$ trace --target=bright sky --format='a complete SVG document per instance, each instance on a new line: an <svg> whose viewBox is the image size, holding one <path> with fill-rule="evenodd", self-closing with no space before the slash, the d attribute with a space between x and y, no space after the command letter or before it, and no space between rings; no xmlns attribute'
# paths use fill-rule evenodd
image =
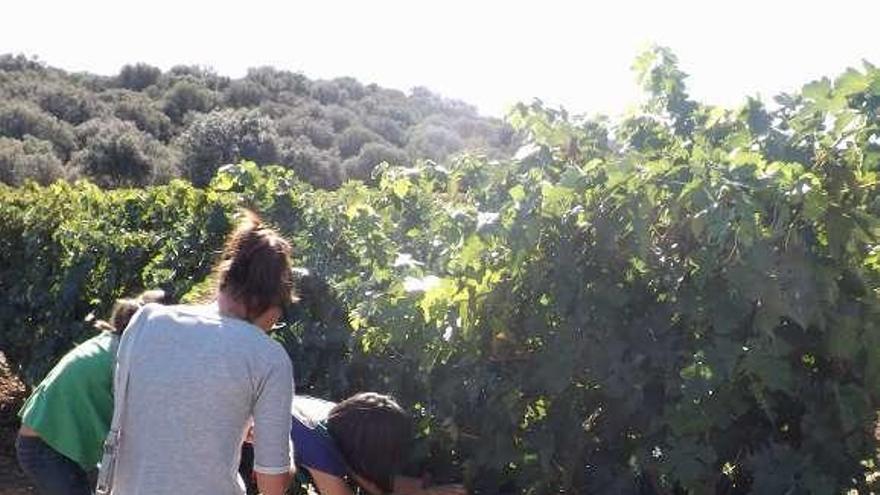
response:
<svg viewBox="0 0 880 495"><path fill-rule="evenodd" d="M814 78L836 74L866 58L880 65L880 2L873 0L799 0L532 0L245 0L144 0L4 1L0 31L0 52L34 55L56 67L114 75L124 63L146 62L166 69L178 63L208 65L225 75L240 77L248 67L267 65L301 72L314 79L346 76L404 90L421 85L447 96L475 104L482 113L500 116L511 103L536 97L578 113L620 114L639 96L630 67L639 50L652 42L672 47L689 75L692 93L702 101L730 106L740 104L746 95L760 94L766 99L782 91L791 91Z"/></svg>

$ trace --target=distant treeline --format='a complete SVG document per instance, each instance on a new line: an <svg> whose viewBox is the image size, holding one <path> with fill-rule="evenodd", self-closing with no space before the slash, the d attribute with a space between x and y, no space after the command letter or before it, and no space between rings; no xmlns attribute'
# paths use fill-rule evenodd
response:
<svg viewBox="0 0 880 495"><path fill-rule="evenodd" d="M287 166L316 186L333 188L348 178L369 180L374 166L384 161L403 166L423 157L437 161L462 150L478 150L492 157L508 155L517 140L511 128L499 120L481 117L471 105L438 96L424 88L413 88L409 94L344 77L331 80L311 80L301 74L268 67L253 68L241 80L222 76L207 67L177 65L166 72L146 64L125 65L115 77L65 71L21 55L1 55L0 60L0 181L15 185L30 179L44 184L59 179L86 177L104 187L126 187L162 183L174 177L183 177L203 186L221 165L244 159Z"/></svg>

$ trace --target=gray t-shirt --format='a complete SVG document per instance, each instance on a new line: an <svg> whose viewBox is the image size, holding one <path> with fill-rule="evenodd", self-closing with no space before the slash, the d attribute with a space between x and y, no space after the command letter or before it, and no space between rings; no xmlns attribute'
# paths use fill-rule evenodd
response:
<svg viewBox="0 0 880 495"><path fill-rule="evenodd" d="M291 425L290 407L293 391L292 365L284 349L258 328L242 320L219 315L215 306L165 306L150 304L141 309L132 320L120 343L119 360L130 359L127 397L121 422L121 438L113 489L114 495L201 495L240 495L245 493L238 472L241 443L252 418L254 425L255 471L268 474L287 473L291 465L290 429ZM117 376L116 388L124 377Z"/></svg>

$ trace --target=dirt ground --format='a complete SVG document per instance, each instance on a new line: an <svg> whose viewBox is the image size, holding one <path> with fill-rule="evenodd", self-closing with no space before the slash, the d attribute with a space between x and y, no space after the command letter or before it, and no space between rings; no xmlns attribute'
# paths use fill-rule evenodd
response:
<svg viewBox="0 0 880 495"><path fill-rule="evenodd" d="M0 351L0 495L32 495L36 493L19 468L15 458L14 443L18 422L16 414L26 397L26 389L23 383L10 371L4 355Z"/></svg>

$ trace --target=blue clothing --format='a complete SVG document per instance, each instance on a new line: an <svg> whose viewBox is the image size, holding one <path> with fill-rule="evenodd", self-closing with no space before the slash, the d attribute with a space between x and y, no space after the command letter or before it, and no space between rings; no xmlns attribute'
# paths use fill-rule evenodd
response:
<svg viewBox="0 0 880 495"><path fill-rule="evenodd" d="M90 481L87 472L76 462L59 453L39 438L19 435L16 439L15 446L19 465L36 486L39 495L91 495L93 485Z"/></svg>
<svg viewBox="0 0 880 495"><path fill-rule="evenodd" d="M294 461L297 466L318 470L339 477L345 477L350 473L342 455L328 431L326 425L326 418L332 403L308 397L295 397L294 402L294 408L291 435L294 448Z"/></svg>
<svg viewBox="0 0 880 495"><path fill-rule="evenodd" d="M324 422L319 423L313 427L309 427L294 416L291 437L293 441L296 465L315 469L342 478L348 474L348 470L342 456L325 426Z"/></svg>

